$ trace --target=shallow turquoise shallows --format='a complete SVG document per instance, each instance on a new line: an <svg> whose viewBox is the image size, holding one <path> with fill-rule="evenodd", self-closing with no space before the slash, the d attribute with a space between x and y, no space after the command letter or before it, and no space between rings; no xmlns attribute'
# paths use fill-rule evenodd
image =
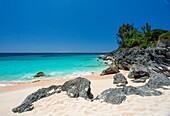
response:
<svg viewBox="0 0 170 116"><path fill-rule="evenodd" d="M86 75L90 73L91 72L100 72L107 67L100 61L97 61L97 57L102 54L56 54L52 53L48 54L47 53L35 54L26 53L18 54L13 54L9 53L11 54L0 54L0 81L30 81L35 80L34 75L38 72L44 72L47 76L42 78L44 79L57 78L62 77L66 77L77 76Z"/></svg>

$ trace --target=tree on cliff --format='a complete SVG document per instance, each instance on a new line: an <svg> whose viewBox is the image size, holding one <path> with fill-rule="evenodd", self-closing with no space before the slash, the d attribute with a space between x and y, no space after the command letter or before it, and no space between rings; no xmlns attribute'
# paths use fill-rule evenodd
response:
<svg viewBox="0 0 170 116"><path fill-rule="evenodd" d="M141 30L137 30L134 26L134 24L124 24L121 26L120 27L117 34L118 39L117 40L118 45L119 43L119 48L127 48L138 47L142 48L153 47L157 44L157 40L158 40L160 35L165 33L167 32L166 30L158 29L151 30L151 25L150 27L149 23L146 23L144 27L141 28Z"/></svg>
<svg viewBox="0 0 170 116"><path fill-rule="evenodd" d="M127 48L134 46L138 46L140 41L141 36L142 38L142 33L140 32L135 28L134 29L134 24L123 24L119 29L117 35L119 39L117 40L120 47Z"/></svg>

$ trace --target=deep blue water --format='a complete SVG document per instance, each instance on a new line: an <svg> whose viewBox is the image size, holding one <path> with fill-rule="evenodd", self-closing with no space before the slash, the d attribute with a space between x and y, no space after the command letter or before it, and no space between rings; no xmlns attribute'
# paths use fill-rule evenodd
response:
<svg viewBox="0 0 170 116"><path fill-rule="evenodd" d="M103 63L102 61L97 61L97 57L102 54L96 54L70 53L1 53L0 56L0 81L31 81L36 79L33 77L36 73L41 71L45 73L47 76L42 78L44 79L55 78L64 77L85 75L90 73L91 72L100 72L106 67Z"/></svg>

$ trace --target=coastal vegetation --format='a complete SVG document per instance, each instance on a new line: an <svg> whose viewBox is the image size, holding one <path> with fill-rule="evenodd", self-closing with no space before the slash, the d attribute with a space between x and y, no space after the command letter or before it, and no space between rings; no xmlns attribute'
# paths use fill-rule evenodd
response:
<svg viewBox="0 0 170 116"><path fill-rule="evenodd" d="M170 31L165 30L161 29L154 29L152 30L150 25L148 24L150 23L146 23L145 26L144 26L139 29L138 30L135 26L134 28L134 24L130 24L126 23L128 24L122 24L118 30L117 34L118 40L117 38L117 42L119 46L119 50L122 50L126 48L134 48L132 47L142 48L155 47L159 38L169 38L170 36Z"/></svg>
<svg viewBox="0 0 170 116"><path fill-rule="evenodd" d="M165 33L163 33L159 36L160 38L169 39L170 37L170 31L169 31Z"/></svg>

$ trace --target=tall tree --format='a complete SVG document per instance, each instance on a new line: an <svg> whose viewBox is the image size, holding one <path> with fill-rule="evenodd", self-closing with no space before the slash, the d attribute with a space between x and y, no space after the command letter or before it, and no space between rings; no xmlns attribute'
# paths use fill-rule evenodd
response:
<svg viewBox="0 0 170 116"><path fill-rule="evenodd" d="M141 29L145 35L146 34L149 33L151 29L151 25L150 27L148 22L147 22L144 27L141 28Z"/></svg>
<svg viewBox="0 0 170 116"><path fill-rule="evenodd" d="M119 39L121 40L118 39L118 43L120 47L127 47L125 46L127 41L128 41L128 38L131 38L133 36L133 32L132 34L131 32L136 29L134 28L133 24L124 24L121 26L120 27L117 34L118 38L121 38Z"/></svg>

